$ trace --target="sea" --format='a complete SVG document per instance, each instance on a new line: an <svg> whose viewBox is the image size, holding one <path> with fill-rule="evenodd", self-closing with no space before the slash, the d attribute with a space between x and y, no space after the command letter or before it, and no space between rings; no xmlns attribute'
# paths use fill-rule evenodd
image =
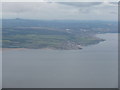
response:
<svg viewBox="0 0 120 90"><path fill-rule="evenodd" d="M100 38L105 39L105 41L100 42L100 43L83 47L83 49L79 50L60 50L40 49L13 49L3 50L2 53L2 88L117 88L118 86L118 34L116 33L107 33L105 34L97 34L96 36Z"/></svg>

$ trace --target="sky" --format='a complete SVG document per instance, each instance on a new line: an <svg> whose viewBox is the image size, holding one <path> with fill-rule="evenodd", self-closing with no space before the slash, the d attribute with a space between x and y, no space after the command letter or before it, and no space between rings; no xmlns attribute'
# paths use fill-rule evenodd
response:
<svg viewBox="0 0 120 90"><path fill-rule="evenodd" d="M118 19L118 3L116 2L103 1L99 2L93 1L95 2L73 2L69 1L65 2L59 2L47 0L44 0L44 2L2 2L2 18L5 19L12 19L16 18L29 19L49 20L107 20L114 21Z"/></svg>

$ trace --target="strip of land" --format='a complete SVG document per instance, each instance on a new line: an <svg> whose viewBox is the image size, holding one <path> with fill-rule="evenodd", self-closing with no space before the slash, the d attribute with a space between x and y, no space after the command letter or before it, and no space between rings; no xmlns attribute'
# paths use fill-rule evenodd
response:
<svg viewBox="0 0 120 90"><path fill-rule="evenodd" d="M2 48L15 48L20 49L18 48L37 49L53 49L68 50L77 49L81 49L85 46L96 44L104 40L95 36L97 34L101 33L116 32L117 30L115 27L116 27L116 23L114 22L84 22L76 21L72 22L61 21L63 22L57 21L40 21L24 20L21 19L17 20L3 20L2 36ZM114 27L114 31L113 30Z"/></svg>

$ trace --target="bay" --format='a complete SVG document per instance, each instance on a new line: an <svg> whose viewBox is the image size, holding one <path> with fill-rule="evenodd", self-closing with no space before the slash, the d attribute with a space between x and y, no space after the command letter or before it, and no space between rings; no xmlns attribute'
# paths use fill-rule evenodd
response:
<svg viewBox="0 0 120 90"><path fill-rule="evenodd" d="M105 41L101 42L98 44L85 47L84 46L82 50L53 50L33 49L4 50L2 55L3 61L3 88L117 88L118 86L118 35L115 33L108 33L106 34L98 34L97 37L105 39Z"/></svg>

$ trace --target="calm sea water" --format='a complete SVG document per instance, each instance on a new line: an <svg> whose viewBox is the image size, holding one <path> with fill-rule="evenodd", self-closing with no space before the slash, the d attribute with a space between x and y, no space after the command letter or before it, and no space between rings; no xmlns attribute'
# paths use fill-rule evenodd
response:
<svg viewBox="0 0 120 90"><path fill-rule="evenodd" d="M106 39L106 41L101 42L98 44L85 47L81 50L44 50L36 49L16 50L7 50L3 51L3 88L117 88L118 86L118 41L117 34L99 34L98 37Z"/></svg>

